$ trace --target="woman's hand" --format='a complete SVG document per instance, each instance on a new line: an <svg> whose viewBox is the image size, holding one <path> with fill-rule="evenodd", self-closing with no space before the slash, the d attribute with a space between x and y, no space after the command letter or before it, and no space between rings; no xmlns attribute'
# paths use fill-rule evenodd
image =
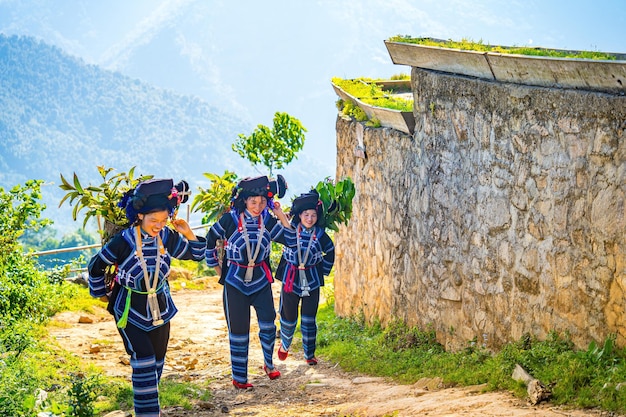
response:
<svg viewBox="0 0 626 417"><path fill-rule="evenodd" d="M175 218L170 221L172 225L176 231L182 234L188 240L193 241L198 240L188 224L184 219L180 218Z"/></svg>
<svg viewBox="0 0 626 417"><path fill-rule="evenodd" d="M273 206L272 211L274 214L280 221L283 226L287 228L291 228L291 225L286 215L283 211L280 203L278 202L274 202Z"/></svg>

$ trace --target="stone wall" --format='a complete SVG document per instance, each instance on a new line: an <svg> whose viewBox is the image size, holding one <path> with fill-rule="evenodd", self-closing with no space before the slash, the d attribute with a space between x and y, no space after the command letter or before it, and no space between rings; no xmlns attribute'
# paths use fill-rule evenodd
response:
<svg viewBox="0 0 626 417"><path fill-rule="evenodd" d="M384 324L395 317L421 327L433 326L440 342L453 351L465 346L471 340L493 349L529 333L543 339L550 331L568 332L577 346L584 347L592 340L600 341L616 333L618 345L626 346L626 96L505 84L412 68L412 79L415 101L416 131L412 137L390 128L365 128L366 159L355 157L356 121L337 117L337 178L352 177L357 189L352 220L336 236L335 296L338 315L364 314L367 320L380 319Z"/></svg>

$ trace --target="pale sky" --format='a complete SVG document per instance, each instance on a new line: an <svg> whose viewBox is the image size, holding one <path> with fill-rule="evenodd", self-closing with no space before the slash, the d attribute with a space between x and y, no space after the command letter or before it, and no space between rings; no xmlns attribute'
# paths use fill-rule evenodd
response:
<svg viewBox="0 0 626 417"><path fill-rule="evenodd" d="M566 1L542 0L309 0L263 0L0 0L0 31L6 35L28 35L37 37L89 63L181 93L195 95L227 112L236 112L254 127L258 124L271 125L273 114L280 110L300 119L308 131L304 154L287 169L291 176L310 175L312 164L318 177L334 176L336 97L330 85L331 77L384 77L409 72L409 67L393 65L384 45L384 40L397 34L459 40L463 38L499 45L529 45L563 49L579 49L626 53L626 0Z"/></svg>

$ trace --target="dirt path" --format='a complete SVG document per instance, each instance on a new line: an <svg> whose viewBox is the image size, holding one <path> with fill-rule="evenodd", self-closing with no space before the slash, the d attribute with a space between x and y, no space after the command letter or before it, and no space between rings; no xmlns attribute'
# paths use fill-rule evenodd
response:
<svg viewBox="0 0 626 417"><path fill-rule="evenodd" d="M214 397L210 402L195 404L193 411L174 408L165 409L165 415L170 417L195 416L201 417L222 416L290 417L349 416L359 417L454 416L606 416L610 414L593 411L565 410L546 404L532 406L506 393L481 393L481 387L439 389L437 380L425 380L412 385L398 385L380 378L372 378L345 373L335 363L329 363L322 358L317 366L306 366L297 341L285 362L274 359L283 376L272 382L264 374L262 368L262 355L255 327L251 333L249 379L255 389L242 392L234 389L231 384L227 331L221 305L221 285L208 283L208 289L201 291L180 290L174 293L174 299L180 311L172 322L172 334L163 377L181 379L187 381L209 381ZM63 312L54 319L70 326L50 326L50 334L63 348L100 367L109 375L129 378L131 371L120 339L111 316L103 309L87 317L92 323L79 323L80 313ZM279 285L275 285L275 295L278 296ZM257 323L253 313L252 323Z"/></svg>

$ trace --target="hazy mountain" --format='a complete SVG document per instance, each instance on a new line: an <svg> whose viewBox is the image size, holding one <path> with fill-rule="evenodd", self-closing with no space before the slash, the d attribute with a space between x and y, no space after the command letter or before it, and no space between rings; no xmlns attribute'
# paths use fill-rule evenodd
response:
<svg viewBox="0 0 626 417"><path fill-rule="evenodd" d="M75 171L83 182L100 183L96 166L103 165L123 172L136 165L136 173L187 180L197 186L204 172L222 173L226 169L235 170L243 162L230 148L237 134L251 131L250 127L235 116L227 114L195 97L157 88L115 72L107 71L66 54L60 49L29 37L5 36L0 34L0 185L6 189L28 179L42 179L48 184L44 189L44 202L48 207L45 216L53 219L59 228L81 226L72 222L68 205L60 211L56 208L64 192L58 188L60 173L69 178Z"/></svg>

